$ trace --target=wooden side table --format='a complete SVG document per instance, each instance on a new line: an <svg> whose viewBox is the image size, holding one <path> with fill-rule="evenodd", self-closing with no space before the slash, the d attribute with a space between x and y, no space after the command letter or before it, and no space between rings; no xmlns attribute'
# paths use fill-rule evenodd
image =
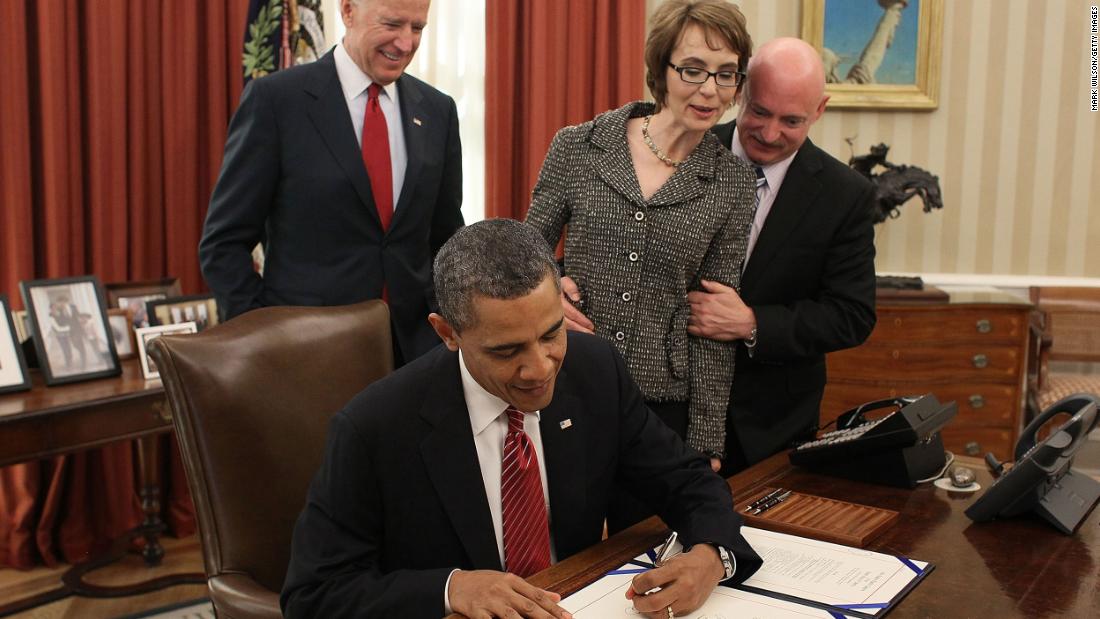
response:
<svg viewBox="0 0 1100 619"><path fill-rule="evenodd" d="M160 488L157 437L172 430L171 413L160 380L144 381L138 359L122 360L122 376L46 388L39 372L32 372L33 387L29 391L0 395L0 466L36 460L102 446L118 441L138 440L139 490L144 516L143 522L114 543L108 554L74 566L63 575L63 585L57 589L0 608L0 616L74 594L95 597L113 597L138 594L177 584L206 583L204 574L184 574L158 578L119 588L89 585L83 581L84 574L119 559L128 550L133 538L145 538L143 557L148 566L159 565L165 552L158 539L165 526L160 517Z"/></svg>
<svg viewBox="0 0 1100 619"><path fill-rule="evenodd" d="M932 393L941 401L957 401L959 413L942 431L945 446L955 453L979 456L991 451L1000 459L1010 458L1021 429L1025 404L1032 306L1028 301L1005 293L942 293L925 299L907 296L880 296L877 305L878 320L875 329L864 345L827 355L828 378L820 414L821 426L863 402L901 395Z"/></svg>

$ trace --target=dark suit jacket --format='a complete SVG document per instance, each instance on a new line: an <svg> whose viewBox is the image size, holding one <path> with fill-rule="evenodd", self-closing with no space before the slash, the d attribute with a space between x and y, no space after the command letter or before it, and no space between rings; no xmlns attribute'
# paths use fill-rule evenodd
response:
<svg viewBox="0 0 1100 619"><path fill-rule="evenodd" d="M406 360L421 354L439 342L425 317L435 308L431 263L436 250L461 226L461 152L456 107L452 98L406 74L397 81L408 156L407 172L389 231L383 233L331 51L316 62L280 71L249 83L230 125L221 172L211 199L199 252L204 277L217 299L220 312L227 318L258 307L274 305L343 305L381 296L383 283L387 285L395 339ZM251 248L261 240L265 242L265 270L262 278L252 270Z"/></svg>
<svg viewBox="0 0 1100 619"><path fill-rule="evenodd" d="M457 354L441 346L387 378L371 385L333 418L325 457L294 531L291 561L281 600L287 617L441 617L444 610L443 588L452 569L502 569L462 388ZM552 403L542 411L540 424L546 462L552 535L557 556L560 560L600 541L612 482L619 479L651 503L687 545L704 541L720 544L736 553L736 579L744 580L760 566L760 560L739 534L740 519L733 511L728 485L710 471L707 459L689 448L645 407L639 390L629 377L621 356L603 338L570 332L566 357L556 384ZM573 423L562 429L565 418Z"/></svg>
<svg viewBox="0 0 1100 619"><path fill-rule="evenodd" d="M792 440L810 434L817 427L821 399L826 381L825 353L859 345L868 337L876 322L875 303L874 233L870 216L873 187L864 177L806 140L793 160L743 273L740 291L743 301L753 309L757 321L758 341L753 358L739 345L727 419L739 440L739 447L749 465L783 449ZM715 131L724 145L731 145L734 122L716 126Z"/></svg>

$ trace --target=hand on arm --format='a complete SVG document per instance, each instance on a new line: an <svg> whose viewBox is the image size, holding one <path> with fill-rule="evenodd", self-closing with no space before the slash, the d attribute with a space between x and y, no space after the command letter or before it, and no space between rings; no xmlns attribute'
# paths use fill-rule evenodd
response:
<svg viewBox="0 0 1100 619"><path fill-rule="evenodd" d="M688 333L694 336L721 341L730 341L749 338L756 325L756 320L753 310L744 303L734 288L715 282L703 279L702 284L704 290L688 292L688 296L691 312L688 323Z"/></svg>
<svg viewBox="0 0 1100 619"><path fill-rule="evenodd" d="M572 615L557 605L561 598L558 594L535 587L516 575L489 570L467 571L460 570L453 573L449 586L450 605L453 610L471 619L509 618L518 617L533 619L572 619Z"/></svg>
<svg viewBox="0 0 1100 619"><path fill-rule="evenodd" d="M677 616L689 613L702 605L724 576L725 572L717 551L711 544L697 544L688 552L675 556L663 566L640 574L633 579L632 585L627 591L627 599L633 600L635 609L651 619L667 619L669 607ZM647 596L646 591L654 591Z"/></svg>
<svg viewBox="0 0 1100 619"><path fill-rule="evenodd" d="M594 323L589 319L575 306L581 299L579 288L569 276L562 276L561 281L561 301L564 313L566 328L569 330L594 334Z"/></svg>

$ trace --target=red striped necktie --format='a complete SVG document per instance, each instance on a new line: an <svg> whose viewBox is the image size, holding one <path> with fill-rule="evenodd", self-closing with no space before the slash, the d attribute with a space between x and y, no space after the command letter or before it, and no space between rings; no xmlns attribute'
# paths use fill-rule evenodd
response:
<svg viewBox="0 0 1100 619"><path fill-rule="evenodd" d="M507 407L508 429L504 442L501 486L502 502L503 539L506 571L525 578L550 566L550 551L548 521L537 454L530 439L523 429L524 413L512 407Z"/></svg>

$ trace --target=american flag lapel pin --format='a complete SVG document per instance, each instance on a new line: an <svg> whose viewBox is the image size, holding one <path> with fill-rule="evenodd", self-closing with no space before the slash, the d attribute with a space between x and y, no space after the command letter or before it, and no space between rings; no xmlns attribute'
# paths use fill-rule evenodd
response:
<svg viewBox="0 0 1100 619"><path fill-rule="evenodd" d="M562 430L570 428L572 426L572 422L571 419L566 419L559 422L559 426Z"/></svg>
<svg viewBox="0 0 1100 619"><path fill-rule="evenodd" d="M413 119L413 123L418 126L420 126L422 125L422 121L418 118L414 117Z"/></svg>

